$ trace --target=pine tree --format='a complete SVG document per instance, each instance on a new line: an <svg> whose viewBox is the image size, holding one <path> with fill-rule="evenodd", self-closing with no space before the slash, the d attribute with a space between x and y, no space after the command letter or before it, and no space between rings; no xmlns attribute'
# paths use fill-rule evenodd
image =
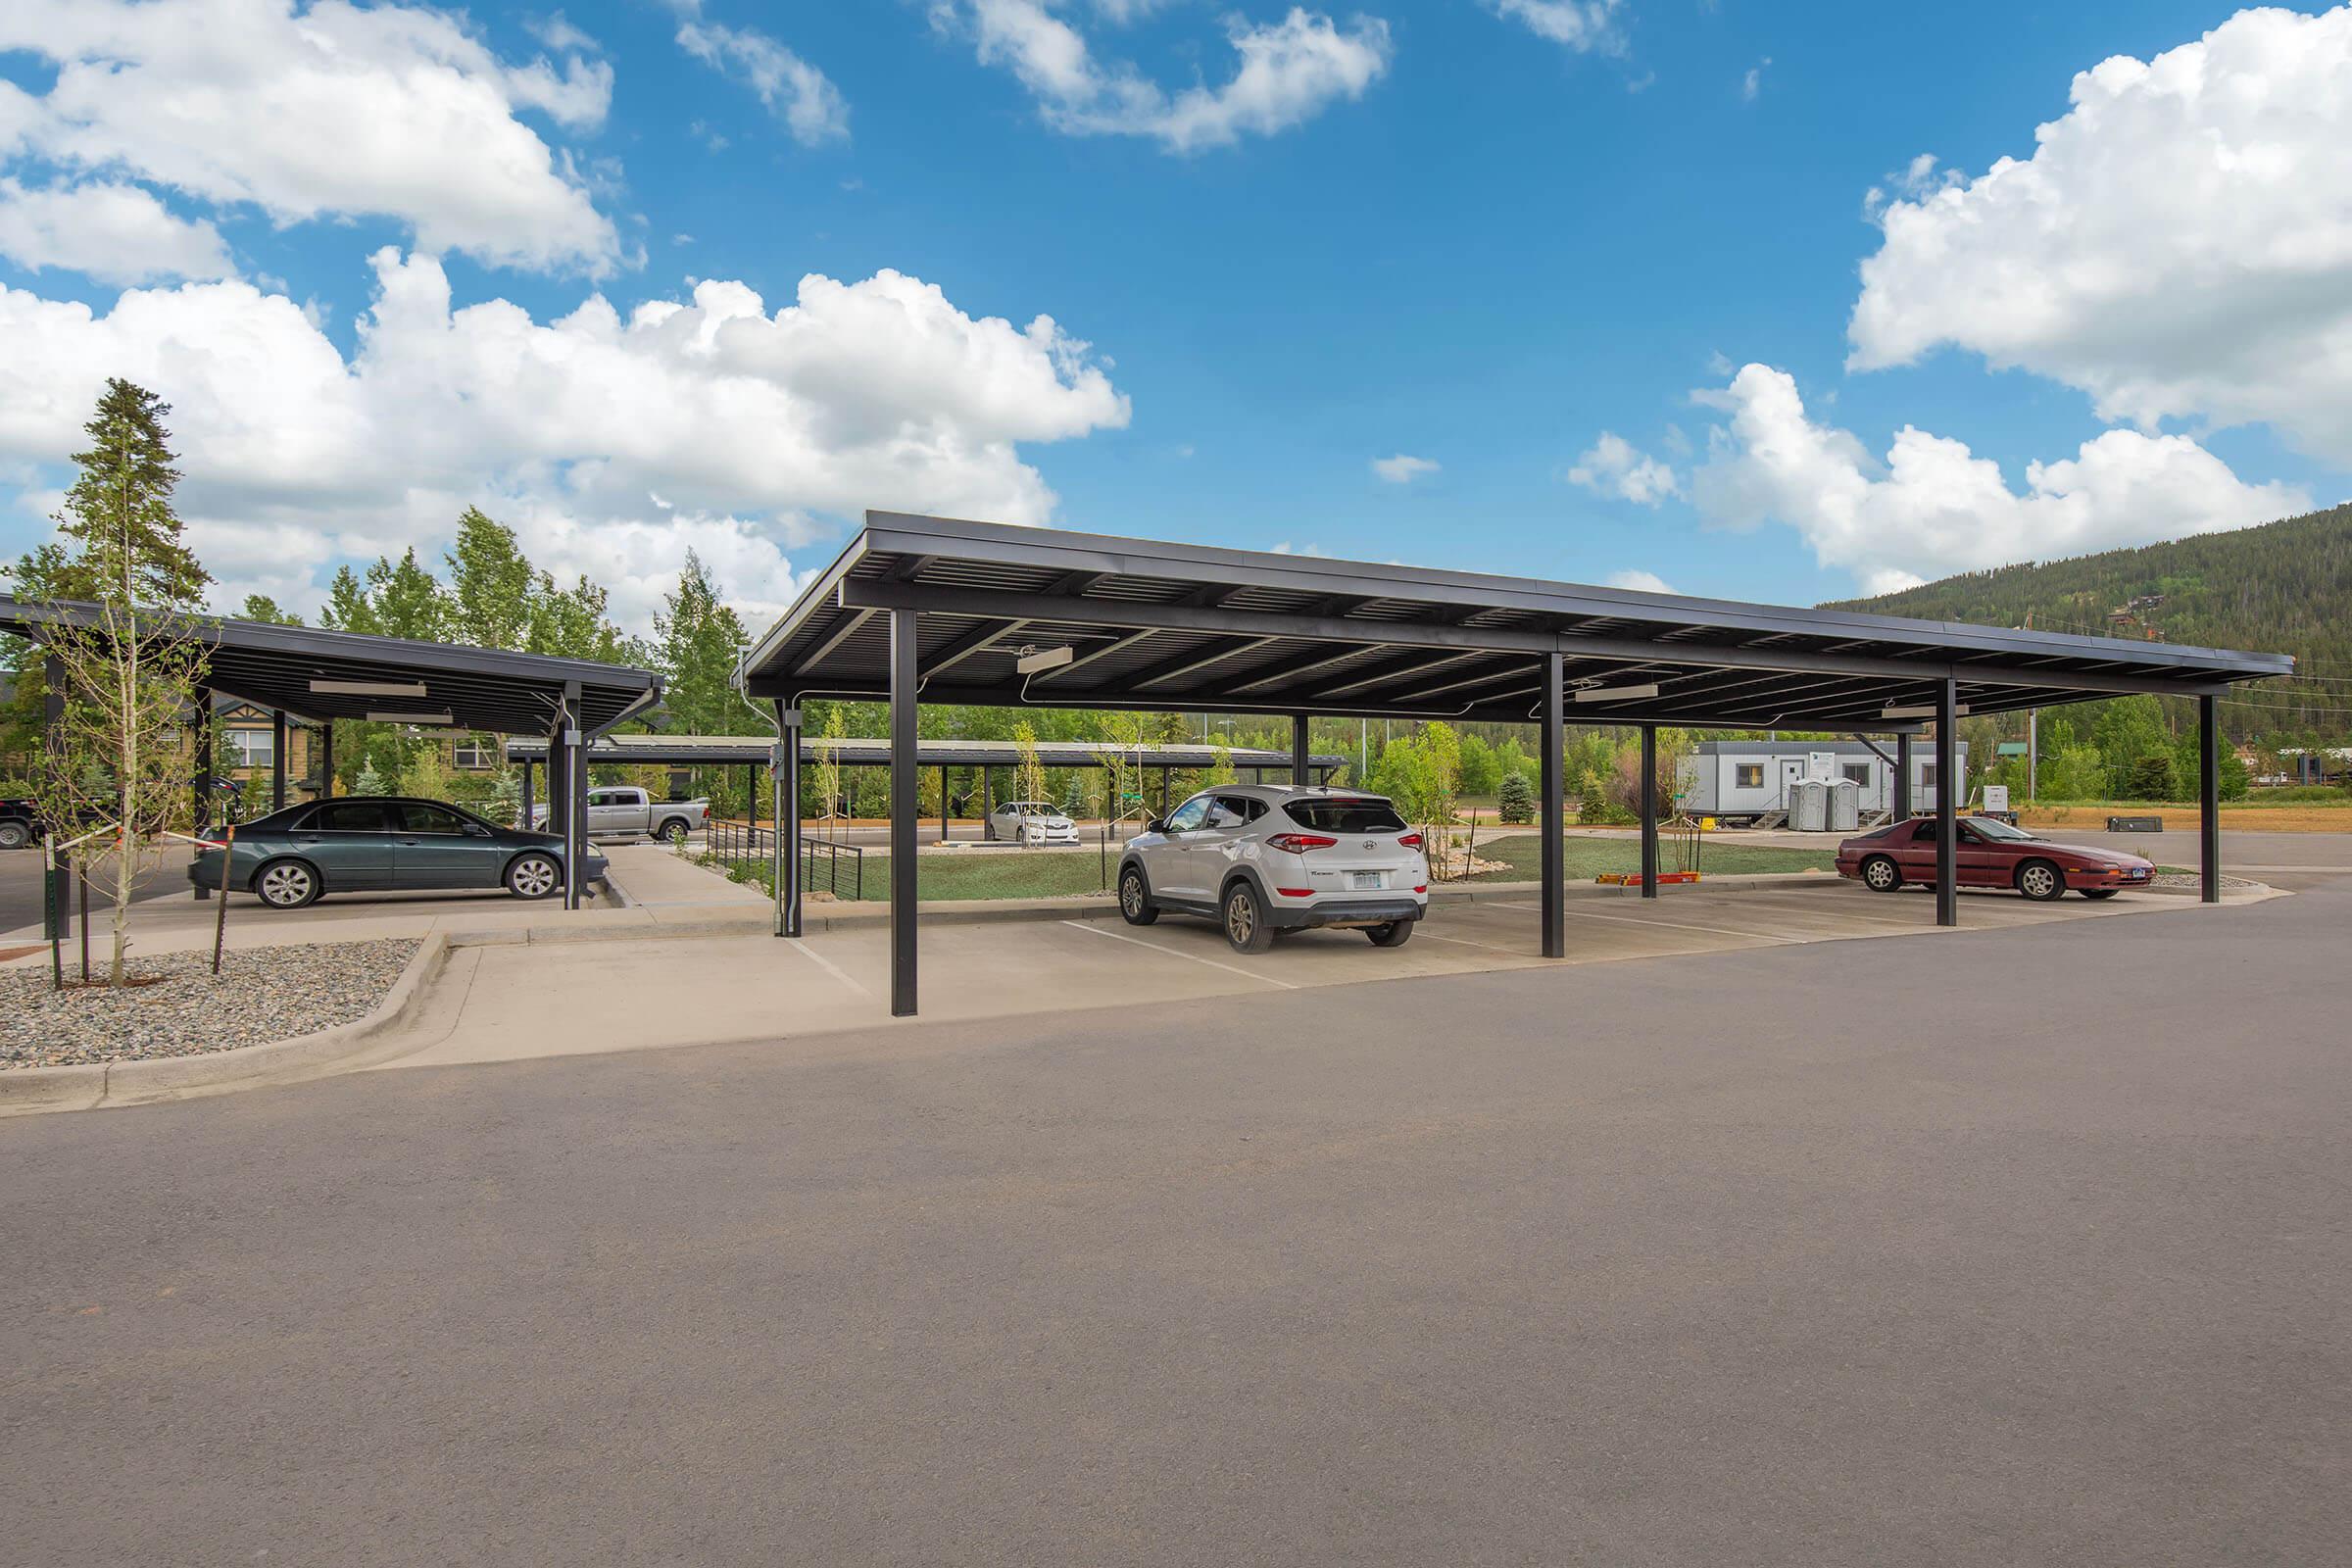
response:
<svg viewBox="0 0 2352 1568"><path fill-rule="evenodd" d="M1503 774L1498 790L1497 812L1500 821L1507 824L1524 824L1533 821L1536 806L1535 792L1524 773L1514 771Z"/></svg>
<svg viewBox="0 0 2352 1568"><path fill-rule="evenodd" d="M102 598L120 591L127 603L174 611L197 611L213 581L184 543L171 498L180 476L162 420L172 411L156 395L120 378L110 377L93 416L84 426L92 445L71 459L80 469L56 518L62 538L77 548L73 570L81 574L79 597Z"/></svg>

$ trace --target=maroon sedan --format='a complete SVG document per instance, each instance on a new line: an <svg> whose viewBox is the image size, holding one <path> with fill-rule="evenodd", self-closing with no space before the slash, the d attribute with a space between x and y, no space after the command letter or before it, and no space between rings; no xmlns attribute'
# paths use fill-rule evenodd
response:
<svg viewBox="0 0 2352 1568"><path fill-rule="evenodd" d="M2057 900L2071 888L2091 899L2106 899L2125 888L2148 886L2157 868L2148 860L2129 854L2047 841L1993 817L1964 817L1957 822L1956 878L1960 887L2013 888L2031 900ZM1906 883L1933 886L1936 878L1936 820L1933 816L1899 821L1840 843L1836 870L1875 891L1894 892Z"/></svg>

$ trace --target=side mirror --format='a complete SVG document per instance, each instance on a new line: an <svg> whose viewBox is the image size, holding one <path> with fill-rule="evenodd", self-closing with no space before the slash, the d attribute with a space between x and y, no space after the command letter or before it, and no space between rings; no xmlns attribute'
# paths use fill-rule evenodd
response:
<svg viewBox="0 0 2352 1568"><path fill-rule="evenodd" d="M466 834L470 837L481 838L488 838L493 836L489 829L478 824L468 823L464 826Z"/></svg>
<svg viewBox="0 0 2352 1568"><path fill-rule="evenodd" d="M1166 824L1163 818L1152 817L1147 819L1145 826L1146 832L1160 833L1166 831Z"/></svg>

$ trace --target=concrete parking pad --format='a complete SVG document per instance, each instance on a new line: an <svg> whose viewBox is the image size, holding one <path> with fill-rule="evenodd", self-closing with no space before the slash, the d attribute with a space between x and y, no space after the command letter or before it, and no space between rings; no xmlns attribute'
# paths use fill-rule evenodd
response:
<svg viewBox="0 0 2352 1568"><path fill-rule="evenodd" d="M379 1065L389 1070L742 1040L805 1041L884 1022L889 985L889 928L867 923L784 942L766 934L461 950L441 983L463 999L416 1027L415 1049ZM1377 950L1355 931L1307 932L1285 938L1264 955L1237 955L1209 923L1171 916L1143 929L1097 917L989 923L926 920L921 931L923 1018L938 1021L1039 1015L1102 1006L1160 1009L1216 997L1275 994L1411 978L1540 967L1536 904L1509 898L1439 905L1404 949ZM1652 902L1631 896L1571 899L1567 966L1914 935L1941 937L1928 897L1871 895L1847 884L1772 891L1681 889ZM1965 929L1995 930L2191 909L2191 901L2158 894L2128 894L2098 906L2076 898L2048 906L1998 895L1965 900Z"/></svg>

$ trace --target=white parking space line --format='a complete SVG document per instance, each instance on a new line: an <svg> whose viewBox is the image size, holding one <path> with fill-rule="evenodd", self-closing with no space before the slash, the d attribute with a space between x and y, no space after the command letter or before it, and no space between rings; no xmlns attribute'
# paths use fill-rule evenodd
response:
<svg viewBox="0 0 2352 1568"><path fill-rule="evenodd" d="M1815 939L1780 936L1768 933L1653 918L1602 914L1570 908L1564 911L1569 917L1595 920L1628 925L1664 928L1730 936L1783 945L1806 945ZM1502 906L1540 910L1542 906L1535 904L1513 904Z"/></svg>
<svg viewBox="0 0 2352 1568"><path fill-rule="evenodd" d="M1535 956L1521 950L1463 938L1444 936L1432 932L1422 931L1419 939L1473 947L1492 952L1526 957Z"/></svg>
<svg viewBox="0 0 2352 1568"><path fill-rule="evenodd" d="M1101 928L1091 923L1065 919L1061 924L1106 939L1120 941L1285 989L1300 989L1297 985L1175 949Z"/></svg>
<svg viewBox="0 0 2352 1568"><path fill-rule="evenodd" d="M853 991L870 1000L873 994L835 963L814 951L804 939L787 939L785 946L807 957Z"/></svg>

